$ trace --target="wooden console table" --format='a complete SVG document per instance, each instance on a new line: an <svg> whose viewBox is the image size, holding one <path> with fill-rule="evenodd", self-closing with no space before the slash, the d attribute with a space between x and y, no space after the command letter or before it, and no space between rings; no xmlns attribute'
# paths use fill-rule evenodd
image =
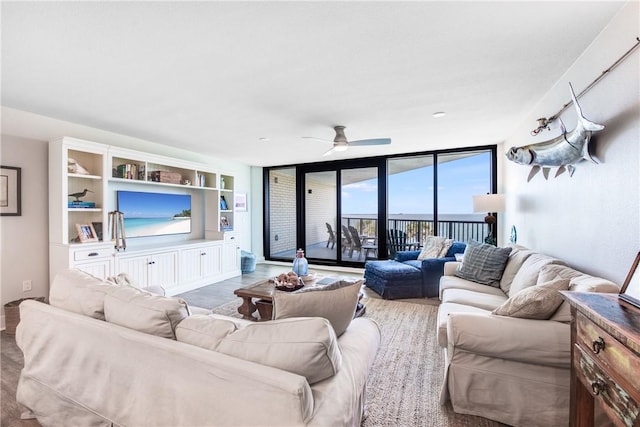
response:
<svg viewBox="0 0 640 427"><path fill-rule="evenodd" d="M610 419L618 426L640 427L640 310L633 306L619 299L617 294L570 292L562 292L563 296L571 306L572 318L571 339L572 363L570 417L571 427L594 426L594 404L596 400Z"/></svg>

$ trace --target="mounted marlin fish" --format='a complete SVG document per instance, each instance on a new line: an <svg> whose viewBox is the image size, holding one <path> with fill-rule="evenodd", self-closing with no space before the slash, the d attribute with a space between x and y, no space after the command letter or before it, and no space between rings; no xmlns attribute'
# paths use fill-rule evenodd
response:
<svg viewBox="0 0 640 427"><path fill-rule="evenodd" d="M589 154L588 145L592 132L603 130L604 126L590 121L584 117L571 84L569 84L572 101L576 109L578 122L576 128L568 133L562 124L563 134L551 140L519 147L511 147L505 156L514 163L533 166L526 181L528 182L542 169L546 180L548 178L549 170L553 167L558 167L555 177L568 170L571 177L575 170L574 164L584 160L591 160L594 164L598 162Z"/></svg>

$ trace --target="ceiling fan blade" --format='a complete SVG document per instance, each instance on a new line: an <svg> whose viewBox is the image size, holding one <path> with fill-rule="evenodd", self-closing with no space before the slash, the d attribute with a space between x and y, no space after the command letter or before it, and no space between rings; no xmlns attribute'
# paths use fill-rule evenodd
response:
<svg viewBox="0 0 640 427"><path fill-rule="evenodd" d="M378 145L384 145L392 143L390 138L380 138L378 139L366 139L362 140L350 141L348 144L351 146Z"/></svg>
<svg viewBox="0 0 640 427"><path fill-rule="evenodd" d="M332 143L334 141L319 138L315 137L307 136L300 137L304 139L312 140L320 142L328 142Z"/></svg>
<svg viewBox="0 0 640 427"><path fill-rule="evenodd" d="M332 154L332 153L337 150L335 150L335 147L332 147L332 148L323 154L323 156L327 156Z"/></svg>

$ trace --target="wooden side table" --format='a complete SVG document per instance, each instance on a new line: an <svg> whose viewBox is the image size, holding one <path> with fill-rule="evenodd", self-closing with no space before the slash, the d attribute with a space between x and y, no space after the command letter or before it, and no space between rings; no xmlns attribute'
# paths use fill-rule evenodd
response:
<svg viewBox="0 0 640 427"><path fill-rule="evenodd" d="M571 306L572 318L571 338L572 360L570 419L570 426L594 426L594 405L596 400L609 418L618 426L640 427L640 310L633 306L619 299L617 294L570 292L564 291L562 295Z"/></svg>

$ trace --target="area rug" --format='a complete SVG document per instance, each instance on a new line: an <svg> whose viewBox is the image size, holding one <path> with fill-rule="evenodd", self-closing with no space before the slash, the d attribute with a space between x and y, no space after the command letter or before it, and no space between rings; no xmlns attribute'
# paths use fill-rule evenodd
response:
<svg viewBox="0 0 640 427"><path fill-rule="evenodd" d="M436 341L436 329L437 307L432 305L418 304L367 298L365 302L367 308L365 316L373 319L380 325L382 341L367 382L367 417L363 422L362 427L499 427L504 425L483 418L454 413L449 403L443 406L439 405L439 393L443 382L444 356ZM237 317L241 317L237 312L238 300L213 309L215 313Z"/></svg>

